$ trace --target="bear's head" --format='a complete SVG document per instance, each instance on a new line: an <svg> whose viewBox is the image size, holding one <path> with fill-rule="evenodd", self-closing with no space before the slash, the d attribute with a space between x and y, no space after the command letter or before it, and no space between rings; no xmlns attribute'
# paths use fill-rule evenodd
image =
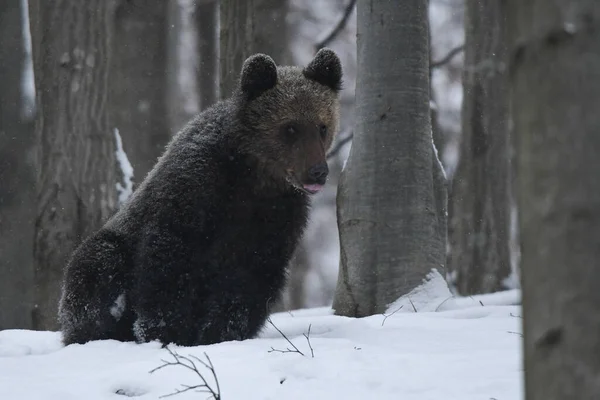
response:
<svg viewBox="0 0 600 400"><path fill-rule="evenodd" d="M340 60L332 50L322 48L306 67L277 67L274 61L267 55L257 54L248 58L243 65L238 88L234 96L239 105L240 118L246 132L242 146L245 152L252 155L263 167L262 171L279 184L292 186L308 194L313 194L319 191L325 183L328 173L326 155L337 132L339 119L339 94L342 82L342 70Z"/></svg>

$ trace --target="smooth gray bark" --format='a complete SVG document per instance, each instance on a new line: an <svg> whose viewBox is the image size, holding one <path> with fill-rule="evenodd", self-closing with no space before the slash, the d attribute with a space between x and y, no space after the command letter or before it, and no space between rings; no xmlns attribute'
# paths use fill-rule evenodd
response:
<svg viewBox="0 0 600 400"><path fill-rule="evenodd" d="M509 0L507 31L510 35L511 97L515 136L517 140L518 196L521 248L521 263L524 317L525 385L527 400L597 399L600 392L600 292L600 160L600 32L600 3L595 0L535 0L531 1Z"/></svg>
<svg viewBox="0 0 600 400"><path fill-rule="evenodd" d="M168 2L161 0L120 0L115 13L115 34L118 39L114 41L109 83L110 93L110 119L111 127L117 127L122 138L124 149L133 167L135 182L140 183L155 164L171 137L166 103L167 89L167 50L166 46L167 28Z"/></svg>
<svg viewBox="0 0 600 400"><path fill-rule="evenodd" d="M356 88L356 119L354 140L348 161L341 177L337 200L341 251L339 278L333 306L337 314L352 316L364 316L383 312L389 304L419 286L434 268L444 275L445 253L445 192L441 167L434 156L430 118L429 73L428 0L391 1L358 1L357 9L358 25L358 76Z"/></svg>
<svg viewBox="0 0 600 400"><path fill-rule="evenodd" d="M97 229L114 211L116 204L116 170L114 133L108 122L108 79L113 35L114 1L90 0L84 2L77 0L29 0L35 79L37 112L35 126L37 153L37 210L35 222L34 275L35 286L34 291L35 307L33 315L33 329L44 330L57 328L56 314L65 264L75 246L84 238Z"/></svg>
<svg viewBox="0 0 600 400"><path fill-rule="evenodd" d="M509 244L510 236L510 155L508 129L508 81L505 34L506 17L503 2L486 2L475 0L466 0L465 47L465 62L463 80L462 132L459 163L453 179L451 215L450 220L450 253L447 267L455 276L455 282L458 292L463 295L494 292L505 288L504 281L511 273Z"/></svg>
<svg viewBox="0 0 600 400"><path fill-rule="evenodd" d="M32 155L34 141L33 122L25 109L23 79L27 55L25 45L24 19L27 11L22 0L4 0L0 6L0 176L0 329L30 329L33 304L33 246L35 203L35 173L33 168Z"/></svg>

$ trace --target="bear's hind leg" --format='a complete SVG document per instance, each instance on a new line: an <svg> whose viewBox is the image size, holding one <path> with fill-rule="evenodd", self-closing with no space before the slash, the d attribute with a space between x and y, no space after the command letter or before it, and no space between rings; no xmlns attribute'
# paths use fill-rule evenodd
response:
<svg viewBox="0 0 600 400"><path fill-rule="evenodd" d="M106 230L102 230L83 242L75 252L66 269L62 296L59 306L59 321L62 329L64 345L75 343L81 344L94 340L113 339L123 341L133 341L134 337L132 332L133 318L128 296L130 284L130 264L126 246L117 234Z"/></svg>
<svg viewBox="0 0 600 400"><path fill-rule="evenodd" d="M181 239L177 233L164 228L148 228L137 252L135 284L132 291L134 300L133 308L135 313L134 333L138 342L145 342L157 340L166 345L173 343L183 346L192 346L198 344L198 327L202 322L202 310L194 307L201 293L192 281L191 254L194 250Z"/></svg>

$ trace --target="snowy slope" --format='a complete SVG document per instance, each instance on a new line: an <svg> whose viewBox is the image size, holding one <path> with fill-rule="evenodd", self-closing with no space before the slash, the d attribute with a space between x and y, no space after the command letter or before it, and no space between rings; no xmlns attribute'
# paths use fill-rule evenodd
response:
<svg viewBox="0 0 600 400"><path fill-rule="evenodd" d="M269 352L272 347L283 350L290 346L270 324L258 339L191 348L172 348L182 355L192 354L204 360L203 353L207 353L215 366L223 399L391 399L414 400L517 400L522 398L520 347L520 307L508 305L518 301L519 292L512 291L493 295L459 299L436 296L427 304L414 300L414 307L438 311L415 311L404 307L388 317L378 315L362 319L353 319L333 316L330 309L315 309L273 315L273 323L305 354ZM140 398L153 399L171 393L182 384L194 385L199 383L199 377L182 367L170 366L150 374L149 371L161 365L161 359L172 360L171 356L156 343L139 345L112 341L93 342L83 345L61 346L58 333L9 330L0 332L0 400L79 400ZM207 399L207 394L190 392L174 396L179 399ZM311 325L310 342L314 351L314 359L304 335ZM197 362L210 385L214 383L209 372Z"/></svg>

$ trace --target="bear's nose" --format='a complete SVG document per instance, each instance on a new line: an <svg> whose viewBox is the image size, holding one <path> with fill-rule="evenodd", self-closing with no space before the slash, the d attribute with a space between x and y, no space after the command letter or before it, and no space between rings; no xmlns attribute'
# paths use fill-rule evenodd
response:
<svg viewBox="0 0 600 400"><path fill-rule="evenodd" d="M309 180L315 183L321 184L321 185L325 184L328 173L329 172L327 162L322 162L311 167L308 171L308 176Z"/></svg>

